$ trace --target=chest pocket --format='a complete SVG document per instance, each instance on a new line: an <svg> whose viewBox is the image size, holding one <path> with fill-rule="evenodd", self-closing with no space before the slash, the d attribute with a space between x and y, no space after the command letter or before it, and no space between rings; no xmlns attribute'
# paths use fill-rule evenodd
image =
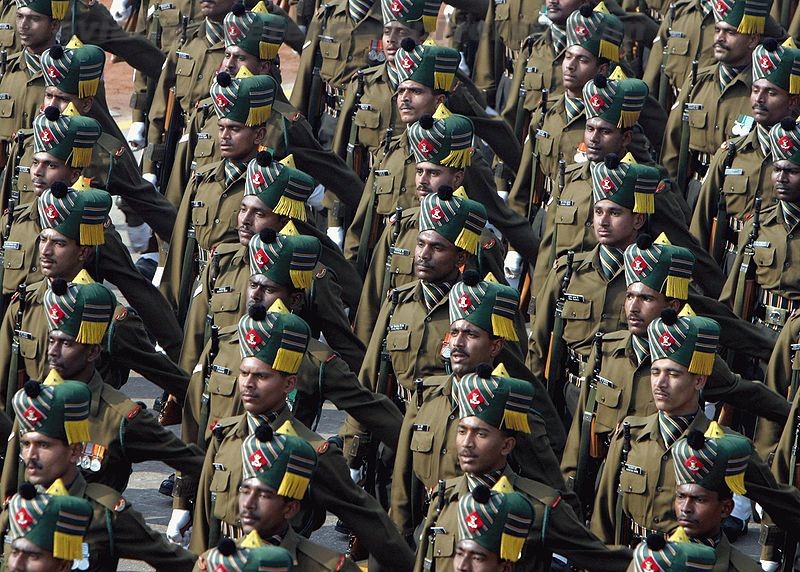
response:
<svg viewBox="0 0 800 572"><path fill-rule="evenodd" d="M748 188L749 176L745 175L729 175L725 177L724 192L728 194L742 195L747 193Z"/></svg>
<svg viewBox="0 0 800 572"><path fill-rule="evenodd" d="M394 194L395 178L393 175L376 176L375 179L377 203L377 213L388 213L393 212L396 202Z"/></svg>
<svg viewBox="0 0 800 572"><path fill-rule="evenodd" d="M190 58L178 58L176 66L176 96L181 97L187 95L191 92L191 88L193 76L193 72L195 65L195 61Z"/></svg>
<svg viewBox="0 0 800 572"><path fill-rule="evenodd" d="M192 208L191 219L193 225L198 226L205 226L208 221L208 206L197 206Z"/></svg>
<svg viewBox="0 0 800 572"><path fill-rule="evenodd" d="M371 148L376 148L380 146L381 132L380 117L381 115L379 110L371 109L358 109L355 114L353 121L359 129L358 135L363 144Z"/></svg>
<svg viewBox="0 0 800 572"><path fill-rule="evenodd" d="M6 250L4 258L6 269L18 270L24 268L25 252L22 248L18 249Z"/></svg>
<svg viewBox="0 0 800 572"><path fill-rule="evenodd" d="M205 138L198 138L196 147L195 148L195 157L200 158L204 158L211 157L214 152L214 143L215 141L213 137L209 137Z"/></svg>
<svg viewBox="0 0 800 572"><path fill-rule="evenodd" d="M14 45L15 33L14 27L9 24L5 23L0 23L0 48L5 48L10 47Z"/></svg>
<svg viewBox="0 0 800 572"><path fill-rule="evenodd" d="M537 136L536 141L540 154L548 157L552 155L553 141L553 137L543 137Z"/></svg>
<svg viewBox="0 0 800 572"><path fill-rule="evenodd" d="M213 493L217 493L217 496L214 508L214 516L227 522L232 522L232 519L227 518L227 505L232 504L228 501L228 497L230 478L230 471L226 469L224 470L215 470L208 490Z"/></svg>
<svg viewBox="0 0 800 572"><path fill-rule="evenodd" d="M12 97L8 97L10 98L0 100L0 119L6 119L14 117L14 103L15 99Z"/></svg>
<svg viewBox="0 0 800 572"><path fill-rule="evenodd" d="M235 292L223 292L213 294L211 300L211 309L213 313L226 312L239 312L241 293L233 291Z"/></svg>
<svg viewBox="0 0 800 572"><path fill-rule="evenodd" d="M609 431L615 427L617 422L617 418L619 414L618 410L620 405L622 391L618 388L612 388L598 382L597 389L597 418L596 416L597 425L604 431Z"/></svg>
<svg viewBox="0 0 800 572"><path fill-rule="evenodd" d="M671 37L667 39L667 50L670 55L686 56L689 51L690 43L688 38Z"/></svg>
<svg viewBox="0 0 800 572"><path fill-rule="evenodd" d="M575 225L577 210L577 205L566 206L564 205L557 205L555 219L555 224L564 225Z"/></svg>
<svg viewBox="0 0 800 572"><path fill-rule="evenodd" d="M754 252L753 259L758 267L769 267L773 266L775 255L775 247L755 247Z"/></svg>
<svg viewBox="0 0 800 572"><path fill-rule="evenodd" d="M544 77L542 73L538 71L531 71L525 73L524 80L524 85L527 91L540 91L544 86Z"/></svg>
<svg viewBox="0 0 800 572"><path fill-rule="evenodd" d="M586 301L566 300L564 305L563 316L568 320L587 320L591 319L592 311L592 301L590 300Z"/></svg>
<svg viewBox="0 0 800 572"><path fill-rule="evenodd" d="M622 469L620 476L620 488L624 494L645 494L647 490L647 477L646 473L641 474Z"/></svg>
<svg viewBox="0 0 800 572"><path fill-rule="evenodd" d="M387 349L390 351L403 351L408 349L410 345L410 330L400 330L398 331L392 331L388 332L386 337L387 343Z"/></svg>
<svg viewBox="0 0 800 572"><path fill-rule="evenodd" d="M403 254L393 253L391 260L391 272L394 274L407 275L411 275L413 271L413 256L410 254Z"/></svg>
<svg viewBox="0 0 800 572"><path fill-rule="evenodd" d="M37 359L39 353L38 348L38 344L36 339L20 338L20 354L26 359L34 360Z"/></svg>
<svg viewBox="0 0 800 572"><path fill-rule="evenodd" d="M335 77L337 70L341 64L339 60L341 48L341 43L334 41L320 41L319 44L320 53L322 58L322 64L320 72L323 78L331 78Z"/></svg>
<svg viewBox="0 0 800 572"><path fill-rule="evenodd" d="M495 5L495 19L499 21L508 21L510 17L510 11L511 13L509 2L505 2L503 3Z"/></svg>
<svg viewBox="0 0 800 572"><path fill-rule="evenodd" d="M453 534L450 532L442 533L436 535L433 545L433 553L434 557L449 558L453 556L454 552L455 539Z"/></svg>
<svg viewBox="0 0 800 572"><path fill-rule="evenodd" d="M227 375L216 371L212 371L209 381L209 389L212 394L228 397L233 396L236 386L237 377L233 374Z"/></svg>
<svg viewBox="0 0 800 572"><path fill-rule="evenodd" d="M431 453L433 449L433 442L434 436L431 431L415 431L411 439L410 449L414 455L414 471L420 479L429 479L431 474Z"/></svg>
<svg viewBox="0 0 800 572"><path fill-rule="evenodd" d="M690 130L690 145L692 149L705 149L707 144L706 128L707 122L707 111L700 109L695 110L689 110L688 114Z"/></svg>
<svg viewBox="0 0 800 572"><path fill-rule="evenodd" d="M179 12L177 8L168 8L170 9L160 10L158 16L161 26L165 28L170 27L177 27L180 20L180 16Z"/></svg>

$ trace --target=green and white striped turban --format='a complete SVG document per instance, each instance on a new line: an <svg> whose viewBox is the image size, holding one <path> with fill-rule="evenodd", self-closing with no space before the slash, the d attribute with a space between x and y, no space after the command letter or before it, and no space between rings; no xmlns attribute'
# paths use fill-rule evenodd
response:
<svg viewBox="0 0 800 572"><path fill-rule="evenodd" d="M269 365L275 370L291 374L296 374L307 349L310 333L309 325L296 315L287 313L269 312L261 305L254 305L238 323L241 358L254 357Z"/></svg>
<svg viewBox="0 0 800 572"><path fill-rule="evenodd" d="M499 429L503 428L528 434L531 432L528 417L533 405L534 391L533 385L526 381L494 374L489 364L483 363L478 366L475 373L465 375L455 381L453 388L458 405L460 418L477 417L488 424Z"/></svg>
<svg viewBox="0 0 800 572"><path fill-rule="evenodd" d="M434 90L450 91L460 62L460 55L458 51L450 48L440 46L430 43L416 44L413 39L406 37L402 42L395 55L395 64L398 77L398 84L406 80L412 80Z"/></svg>
<svg viewBox="0 0 800 572"><path fill-rule="evenodd" d="M749 439L741 435L733 433L726 433L718 423L713 420L705 434L695 430L677 440L671 450L673 458L677 485L688 484L697 484L706 489L723 493L729 491L735 494L746 495L744 477L752 452L752 445Z"/></svg>
<svg viewBox="0 0 800 572"><path fill-rule="evenodd" d="M592 188L594 203L607 199L636 213L651 214L655 212L655 191L661 179L661 173L654 167L623 161L615 154L609 153L602 162L591 164Z"/></svg>
<svg viewBox="0 0 800 572"><path fill-rule="evenodd" d="M268 545L258 536L257 532L254 530L242 540L240 547L236 545L234 541L229 538L225 537L219 542L218 546L208 551L205 556L205 570L212 572L292 572L293 560L289 551L281 547Z"/></svg>
<svg viewBox="0 0 800 572"><path fill-rule="evenodd" d="M435 194L430 194L423 198L420 209L419 228L420 232L431 230L435 231L458 247L472 254L477 254L480 246L480 237L487 220L486 210L480 203L453 195L451 187L443 187Z"/></svg>
<svg viewBox="0 0 800 572"><path fill-rule="evenodd" d="M104 285L93 281L85 270L82 270L72 283L68 283L60 278L53 279L44 297L44 303L49 331L59 331L76 338L77 343L90 344L100 344L113 316L116 305L116 299L113 293Z"/></svg>
<svg viewBox="0 0 800 572"><path fill-rule="evenodd" d="M696 316L678 316L674 310L668 309L663 312L660 318L655 319L648 327L648 336L651 358L653 362L659 359L667 358L687 368L690 373L707 376L711 374L719 341L720 325L712 319Z"/></svg>
<svg viewBox="0 0 800 572"><path fill-rule="evenodd" d="M780 46L774 38L766 38L752 53L752 81L754 82L760 79L764 79L793 95L800 94L800 51L795 47L794 40L790 37Z"/></svg>
<svg viewBox="0 0 800 572"><path fill-rule="evenodd" d="M481 280L477 271L470 269L463 273L462 281L455 284L449 293L449 315L451 324L457 320L463 319L479 327L490 334L514 342L519 341L514 322L518 312L519 292L514 288L497 283L492 275L487 276L487 280Z"/></svg>
<svg viewBox="0 0 800 572"><path fill-rule="evenodd" d="M458 169L462 169L470 165L474 149L473 144L474 129L472 121L467 117L452 113L441 103L434 115L423 115L420 120L408 127L408 135L412 152L417 163L428 162Z"/></svg>
<svg viewBox="0 0 800 572"><path fill-rule="evenodd" d="M219 119L228 119L251 127L264 125L270 117L276 91L277 84L272 77L264 75L253 76L246 67L241 67L235 78L230 76L227 72L219 72L211 86L210 91L216 113Z"/></svg>
<svg viewBox="0 0 800 572"><path fill-rule="evenodd" d="M597 57L602 57L618 64L620 58L619 54L624 35L624 25L617 17L607 12L603 2L593 9L589 4L585 4L569 16L566 25L567 47L576 45L582 47Z"/></svg>
<svg viewBox="0 0 800 572"><path fill-rule="evenodd" d="M56 374L53 378L58 380L55 385L42 384L30 379L22 389L17 392L13 399L13 408L19 427L20 434L35 432L72 444L90 441L88 421L91 393L86 384L76 381L64 381Z"/></svg>
<svg viewBox="0 0 800 572"><path fill-rule="evenodd" d="M320 241L315 236L278 234L273 229L264 229L261 233L254 235L250 240L248 248L251 274L261 274L283 286L299 289L305 289L311 286L314 275L313 271L319 259L321 248Z"/></svg>
<svg viewBox="0 0 800 572"><path fill-rule="evenodd" d="M104 244L105 240L104 235L105 224L111 207L111 197L106 191L89 188L78 190L74 187L85 188L77 183L84 183L86 179L80 179L71 189L61 182L56 182L38 198L38 210L40 226L44 229L51 228L84 246L92 246Z"/></svg>
<svg viewBox="0 0 800 572"><path fill-rule="evenodd" d="M255 56L261 60L271 60L275 58L284 39L286 31L286 21L282 16L270 14L262 0L250 11L246 10L245 5L237 3L225 17L225 47L234 46L239 47L248 53Z"/></svg>
<svg viewBox="0 0 800 572"><path fill-rule="evenodd" d="M627 247L624 254L624 266L626 285L640 282L656 291L664 293L667 297L688 300L688 288L694 267L695 257L690 250L668 244L662 244L654 243L649 235L643 234L638 237L636 243Z"/></svg>
<svg viewBox="0 0 800 572"><path fill-rule="evenodd" d="M594 79L587 82L583 89L583 96L585 107L586 119L598 117L620 128L629 128L634 126L638 120L649 92L647 84L638 79L614 79L598 74Z"/></svg>
<svg viewBox="0 0 800 572"><path fill-rule="evenodd" d="M34 140L34 149L35 153L44 152L50 154L71 166L77 168L88 167L91 163L92 151L94 146L102 135L102 129L98 121L90 117L80 116L71 102L63 114L58 108L52 106L45 108L44 112L36 117L33 122Z"/></svg>
<svg viewBox="0 0 800 572"><path fill-rule="evenodd" d="M772 154L772 161L785 160L790 162L796 165L800 165L800 125L792 117L786 117L769 130L769 141Z"/></svg>
<svg viewBox="0 0 800 572"><path fill-rule="evenodd" d="M396 21L410 27L421 22L425 32L430 33L434 32L436 28L441 1L439 0L381 0L381 6L384 25Z"/></svg>
<svg viewBox="0 0 800 572"><path fill-rule="evenodd" d="M285 164L291 159L291 155L281 161L275 161L270 153L266 151L260 151L255 158L248 163L245 185L245 196L255 196L265 204L276 214L302 221L306 221L306 202L317 185L316 180L306 173Z"/></svg>
<svg viewBox="0 0 800 572"><path fill-rule="evenodd" d="M96 96L105 64L105 53L100 47L93 45L84 45L74 36L66 47L55 45L43 53L40 60L44 79L47 86L56 87L62 91L82 98Z"/></svg>
<svg viewBox="0 0 800 572"><path fill-rule="evenodd" d="M666 541L661 534L651 534L635 548L631 569L636 572L711 572L716 562L716 553L714 549L702 544L687 541Z"/></svg>

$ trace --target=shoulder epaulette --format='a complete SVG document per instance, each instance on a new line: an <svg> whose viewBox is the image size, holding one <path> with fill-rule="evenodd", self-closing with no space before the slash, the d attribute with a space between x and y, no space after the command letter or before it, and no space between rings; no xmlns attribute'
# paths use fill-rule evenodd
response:
<svg viewBox="0 0 800 572"><path fill-rule="evenodd" d="M438 376L428 376L423 379L423 387L432 387L439 386L446 382L449 378L449 375L440 375Z"/></svg>
<svg viewBox="0 0 800 572"><path fill-rule="evenodd" d="M619 330L607 333L603 334L603 341L615 341L625 339L628 333L628 330Z"/></svg>
<svg viewBox="0 0 800 572"><path fill-rule="evenodd" d="M86 496L98 504L111 511L119 512L125 509L128 505L124 498L117 491L110 487L99 483L88 483L85 492Z"/></svg>
<svg viewBox="0 0 800 572"><path fill-rule="evenodd" d="M242 246L238 243L225 242L217 245L213 251L221 256L223 256L238 252Z"/></svg>
<svg viewBox="0 0 800 572"><path fill-rule="evenodd" d="M306 555L307 557L321 565L326 569L335 570L340 570L346 560L346 556L321 545L315 543L306 539L304 539L299 542L297 547L298 551Z"/></svg>
<svg viewBox="0 0 800 572"><path fill-rule="evenodd" d="M230 334L238 334L238 324L232 324L234 325L224 327L219 330L219 335L220 337L229 335Z"/></svg>
<svg viewBox="0 0 800 572"><path fill-rule="evenodd" d="M574 254L573 263L573 268L575 268L589 258L592 251L586 252L578 252ZM561 255L556 261L555 267L557 271L559 271L565 268L567 263L567 255Z"/></svg>

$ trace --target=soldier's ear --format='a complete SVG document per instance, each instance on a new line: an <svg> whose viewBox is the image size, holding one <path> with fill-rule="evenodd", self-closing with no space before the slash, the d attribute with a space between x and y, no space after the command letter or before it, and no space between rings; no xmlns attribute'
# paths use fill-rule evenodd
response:
<svg viewBox="0 0 800 572"><path fill-rule="evenodd" d="M81 175L82 169L78 168L72 168L70 172L70 177L69 184L70 186L74 184L78 179Z"/></svg>
<svg viewBox="0 0 800 572"><path fill-rule="evenodd" d="M598 74L601 74L607 77L609 74L609 63L610 62L606 61L604 63L600 63L598 67Z"/></svg>
<svg viewBox="0 0 800 572"><path fill-rule="evenodd" d="M87 361L92 362L99 361L101 354L101 346L98 344L93 344L89 346L90 348L89 353L87 357Z"/></svg>
<svg viewBox="0 0 800 572"><path fill-rule="evenodd" d="M284 515L286 522L291 520L300 512L301 505L300 501L295 499L291 499L286 502L284 509Z"/></svg>
<svg viewBox="0 0 800 572"><path fill-rule="evenodd" d="M263 141L266 135L266 127L262 126L257 128L256 127L255 136L255 143L260 145Z"/></svg>
<svg viewBox="0 0 800 572"><path fill-rule="evenodd" d="M293 312L297 310L302 302L306 293L303 290L291 293L289 297L289 309Z"/></svg>
<svg viewBox="0 0 800 572"><path fill-rule="evenodd" d="M456 189L461 186L462 186L464 178L464 169L457 169L455 172L452 187Z"/></svg>
<svg viewBox="0 0 800 572"><path fill-rule="evenodd" d="M93 106L93 102L94 98L90 96L89 97L79 98L77 102L78 104L77 106L79 110L81 115L87 115Z"/></svg>

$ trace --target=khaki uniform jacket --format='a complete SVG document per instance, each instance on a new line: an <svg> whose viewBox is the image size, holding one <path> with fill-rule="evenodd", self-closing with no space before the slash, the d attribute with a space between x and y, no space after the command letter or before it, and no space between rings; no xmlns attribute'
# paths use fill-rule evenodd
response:
<svg viewBox="0 0 800 572"><path fill-rule="evenodd" d="M183 395L188 384L188 375L165 355L156 351L140 318L133 312L118 305L103 342L100 362L97 366L104 380L114 387L119 387L127 381L129 370L134 370L163 389L177 396ZM25 298L25 309L21 323L19 368L23 370L28 379L44 380L49 370L47 366L48 325L43 305L44 295L48 288L48 282L44 280L27 286ZM12 354L11 346L20 302L14 297L0 325L0 378L1 402L5 405L6 388Z"/></svg>
<svg viewBox="0 0 800 572"><path fill-rule="evenodd" d="M45 86L41 70L33 76L29 76L23 52L20 51L8 58L5 74L0 77L0 141L9 146L15 133L20 129L31 128L33 119L38 114L44 98Z"/></svg>
<svg viewBox="0 0 800 572"><path fill-rule="evenodd" d="M558 491L540 482L522 477L506 465L504 473L516 491L524 495L533 505L534 520L520 559L513 569L517 572L546 572L550 570L552 552L561 554L581 569L626 570L632 556L628 548L608 548L588 530ZM436 510L441 502L437 493L432 500L423 529L423 537L418 550L415 572L421 572L430 541L427 532L430 526L443 527L446 532L436 534L432 544L436 570L450 570L453 564L455 546L459 538L458 515L458 499L470 492L465 475L448 480L445 490L444 505L440 512Z"/></svg>
<svg viewBox="0 0 800 572"><path fill-rule="evenodd" d="M285 549L291 554L293 562L292 572L321 572L334 571L359 572L360 568L347 556L337 553L324 546L312 542L296 533L290 526L283 537L279 546ZM206 561L207 553L203 553L198 559L193 570L200 572L208 570ZM240 545L243 539L239 539L236 544Z"/></svg>
<svg viewBox="0 0 800 572"><path fill-rule="evenodd" d="M622 491L623 510L625 517L648 529L670 533L678 526L673 509L673 498L676 485L672 456L664 443L660 434L657 415L646 417L631 417L627 419L631 428L631 450L628 456L625 470L621 470L621 459L623 442L622 431L618 431L613 437L597 491L591 529L605 543L614 542L616 500L619 486ZM749 460L744 479L748 497L761 505L774 521L787 530L796 530L799 518L796 507L800 501L800 492L793 488L778 483L763 460L754 451ZM686 432L697 429L704 433L710 422L700 410Z"/></svg>
<svg viewBox="0 0 800 572"><path fill-rule="evenodd" d="M698 199L693 214L690 229L693 235L697 237L701 246L710 251L712 246L712 230L713 220L717 215L720 191L724 194L727 213L729 220L740 228L751 215L754 207L755 198L757 194L762 198L762 210L777 202L771 181L772 167L771 154L764 156L754 127L748 135L725 142L712 158L707 175L703 181ZM729 169L723 168L730 144L735 146L735 155ZM738 247L740 235L729 228L726 234L730 243ZM724 220L717 224L727 224Z"/></svg>
<svg viewBox="0 0 800 572"><path fill-rule="evenodd" d="M717 558L712 572L758 572L761 568L757 562L731 545L724 533L715 548Z"/></svg>
<svg viewBox="0 0 800 572"><path fill-rule="evenodd" d="M698 70L696 85L692 86L690 74L685 80L676 103L670 111L663 142L661 162L671 177L676 177L679 158L684 104L688 102L701 106L697 109L689 110L689 147L691 151L713 155L725 141L734 136L733 127L739 115L750 115L752 111L750 103L750 94L752 82L752 70L750 66L741 71L726 87L724 91L720 90L719 65L714 65Z"/></svg>
<svg viewBox="0 0 800 572"><path fill-rule="evenodd" d="M604 441L619 427L624 419L629 416L645 417L657 412L652 396L650 381L650 360L646 359L638 367L631 343L632 334L625 329L603 335L602 357L600 375L603 379L596 383L595 433ZM707 382L702 394L706 402L725 402L768 419L773 419L782 426L788 417L789 409L785 399L760 382L743 379L740 375L732 372L722 358L716 356L712 373ZM589 383L584 383L570 430L561 464L562 471L567 482L575 476L579 457L579 448L582 429L582 416L587 407ZM590 370L593 366L597 350L593 347L588 362Z"/></svg>
<svg viewBox="0 0 800 572"><path fill-rule="evenodd" d="M367 344L373 332L373 328L382 303L389 290L409 283L417 279L414 270L414 259L418 233L419 207L411 207L403 211L400 221L400 231L396 241L392 244L395 226L394 217L388 221L382 232L372 256L355 318L354 329L356 336ZM484 229L481 238L481 248L477 258L470 256L467 266L478 270L482 277L490 272L499 280L505 281L503 269L504 248L491 231ZM388 263L390 276L387 292L382 291Z"/></svg>
<svg viewBox="0 0 800 572"><path fill-rule="evenodd" d="M414 521L416 507L422 498L414 498L415 480L427 491L434 491L439 480L447 480L463 474L459 464L456 446L459 412L452 387L454 376L431 376L423 380L423 402L419 406L419 389L408 403L402 425L393 474L391 496L391 518L404 534L410 534L419 523ZM523 475L563 490L564 482L559 470L558 462L548 437L550 428L535 409L527 415L532 434L517 433L517 445L512 454L512 461ZM545 389L537 386L536 393Z"/></svg>
<svg viewBox="0 0 800 572"><path fill-rule="evenodd" d="M184 336L180 364L187 371L191 371L197 363L206 341L205 337L207 318L213 315L213 323L221 328L238 325L238 320L247 312L247 291L251 274L247 247L236 243L223 243L216 248L212 256L218 259L219 273L213 278L214 263L209 263L201 275L192 299L184 326ZM342 286L338 283L336 273L318 263L312 285L306 292L302 306L297 312L311 327L313 338L323 334L338 354L342 357L352 370L357 371L363 362L365 347L355 336L350 326L342 299Z"/></svg>
<svg viewBox="0 0 800 572"><path fill-rule="evenodd" d="M376 219L392 215L397 206L404 209L418 205L415 181L416 164L410 150L407 136L404 132L393 137L390 144L383 148L375 160L375 165L367 180L361 200L353 221L345 236L344 251L347 259L355 261L359 247L361 233L369 230L364 228L369 209L375 205ZM488 219L519 252L526 260L535 255L534 236L527 219L517 214L506 205L497 193L490 167L479 155L474 154L471 165L465 169L463 185L471 199L483 204L487 211Z"/></svg>
<svg viewBox="0 0 800 572"><path fill-rule="evenodd" d="M303 46L295 84L292 90L291 103L313 124L322 111L309 109L314 66L319 66L319 74L322 81L343 90L357 69L379 64L383 55L378 47L378 42L381 38L383 25L380 3L374 2L364 18L356 24L349 16L347 0L335 0L319 7L310 22Z"/></svg>
<svg viewBox="0 0 800 572"><path fill-rule="evenodd" d="M152 283L143 276L135 267L128 250L117 231L109 222L104 230L105 244L95 248L85 266L97 283L107 280L118 288L127 301L138 313L148 331L154 335L171 359L177 360L180 350L181 330L170 307ZM31 284L43 280L39 267L38 240L41 230L38 219L37 203L33 202L15 208L11 232L3 245L4 253L3 295L12 295L20 284ZM6 229L8 213L0 221L0 228Z"/></svg>
<svg viewBox="0 0 800 572"><path fill-rule="evenodd" d="M83 474L88 482L102 484L122 493L128 485L133 464L146 461L161 461L190 475L199 475L203 460L202 451L194 445L188 445L179 439L169 430L160 425L156 417L104 382L96 371L87 384L92 392L89 422L90 443L85 444L81 465ZM4 499L15 493L18 487L18 469L16 461L4 464L2 475L2 493ZM7 446L6 459L19 459L18 426L15 422L15 429Z"/></svg>
<svg viewBox="0 0 800 572"><path fill-rule="evenodd" d="M378 502L353 482L340 450L309 429L293 417L290 409L286 406L271 425L275 430L289 420L297 434L308 441L317 451L318 463L303 505L308 511L301 511L295 524L303 524L308 533L322 525L327 510L337 515L353 532L376 559L393 570L412 570L414 555L399 534ZM209 524L212 514L232 527L238 527L238 513L237 490L242 478L242 443L248 432L246 417L244 415L219 421L223 434L222 440L212 439L207 450L196 501L190 550L200 554L207 549ZM211 507L210 493L216 494L216 503ZM309 517L318 516L316 522L309 522ZM312 516L307 512L322 513Z"/></svg>

